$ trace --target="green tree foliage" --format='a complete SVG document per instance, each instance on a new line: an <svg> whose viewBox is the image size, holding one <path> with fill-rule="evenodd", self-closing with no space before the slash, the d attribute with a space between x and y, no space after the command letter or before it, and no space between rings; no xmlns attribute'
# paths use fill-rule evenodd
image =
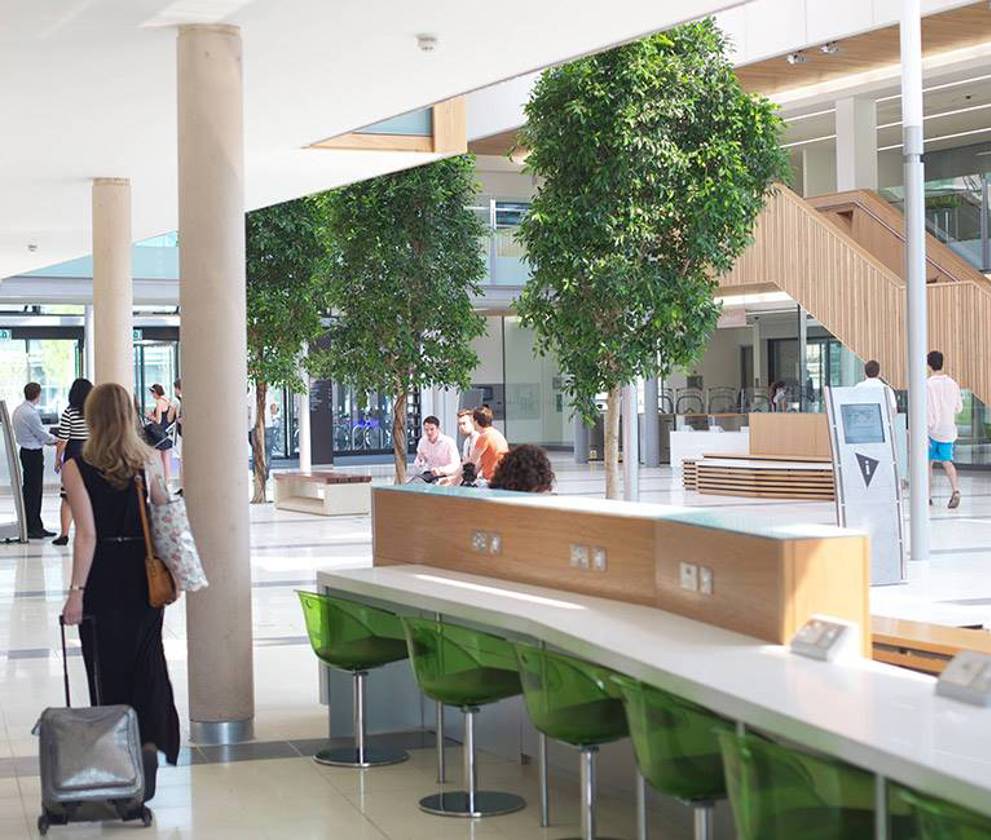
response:
<svg viewBox="0 0 991 840"><path fill-rule="evenodd" d="M316 339L322 332L321 316L328 311L316 267L324 253L318 234L319 211L313 199L304 198L250 212L246 217L246 264L248 376L255 385L256 416L253 445L254 477L254 502L266 502L265 484L269 467L265 452L264 410L270 386L298 392L304 386L300 376L300 358L305 343Z"/></svg>
<svg viewBox="0 0 991 840"><path fill-rule="evenodd" d="M478 360L470 341L484 333L484 319L472 309L471 296L478 293L486 268L478 242L486 230L469 208L477 190L472 158L461 156L354 184L318 197L325 218L325 243L329 253L327 272L333 315L328 349L311 352L309 366L313 373L350 386L361 396L374 391L393 397L392 437L397 484L405 481L407 397L415 391L430 386L466 386Z"/></svg>
<svg viewBox="0 0 991 840"><path fill-rule="evenodd" d="M542 180L520 232L534 274L516 305L524 323L536 329L538 351L555 353L566 376L566 387L577 411L589 422L596 416L594 398L643 376L666 375L673 367L691 363L705 347L718 315L714 278L730 268L751 240L752 228L773 183L786 177L789 162L779 145L781 122L769 100L743 92L725 54L725 39L711 19L686 25L544 72L528 102L521 143L530 150L526 168Z"/></svg>

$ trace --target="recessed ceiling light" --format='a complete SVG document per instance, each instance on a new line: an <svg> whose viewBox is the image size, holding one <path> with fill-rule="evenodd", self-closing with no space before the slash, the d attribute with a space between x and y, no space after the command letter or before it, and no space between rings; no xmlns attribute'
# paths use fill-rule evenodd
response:
<svg viewBox="0 0 991 840"><path fill-rule="evenodd" d="M27 248L28 251L33 253L37 251L38 247L37 243L31 242L32 243L28 243Z"/></svg>
<svg viewBox="0 0 991 840"><path fill-rule="evenodd" d="M808 58L803 52L795 52L787 55L786 61L791 65L800 65L808 62Z"/></svg>
<svg viewBox="0 0 991 840"><path fill-rule="evenodd" d="M836 55L840 50L839 46L836 41L831 41L824 44L820 47L820 51L824 54L829 55Z"/></svg>
<svg viewBox="0 0 991 840"><path fill-rule="evenodd" d="M437 38L435 35L427 34L419 34L417 37L417 44L419 49L424 52L431 52L437 49Z"/></svg>

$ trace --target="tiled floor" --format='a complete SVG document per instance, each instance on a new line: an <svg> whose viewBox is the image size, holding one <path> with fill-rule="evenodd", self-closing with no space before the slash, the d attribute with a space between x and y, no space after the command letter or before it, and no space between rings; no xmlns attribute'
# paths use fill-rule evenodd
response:
<svg viewBox="0 0 991 840"><path fill-rule="evenodd" d="M186 748L180 766L160 771L154 829L139 836L179 838L339 838L343 840L417 840L431 838L558 838L578 833L577 786L573 777L553 779L554 828L537 828L535 768L481 756L485 784L523 794L531 806L515 815L471 823L426 816L416 809L417 798L435 790L433 752L427 745L412 750L409 763L362 772L319 767L309 758L327 731L327 712L319 705L316 672L293 589L312 586L317 568L361 566L370 562L370 529L367 517L333 519L275 511L270 505L252 507L252 518L257 744L228 750ZM32 838L39 804L37 744L30 731L42 707L63 704L57 618L69 573L70 551L35 541L28 545L0 546L0 838ZM991 473L970 473L963 477L964 500L956 512L944 509L948 491L938 492L933 517L931 561L909 564L909 584L872 590L873 612L954 624L991 624ZM673 487L670 469L643 470L641 498L645 501L708 506L744 512L774 522L832 522L832 504L779 502L763 503L738 498L697 496ZM186 685L185 613L178 605L167 610L166 649L184 728ZM561 458L556 459L559 493L599 495L604 485L599 467L578 467ZM686 810L665 801L655 805L652 837L670 838L690 836ZM634 837L632 804L604 796L601 833L619 837ZM51 828L51 837L88 838L141 830L110 823ZM70 650L69 668L78 697L83 695L84 678L77 650ZM46 503L46 522L56 523L55 497ZM458 757L451 747L449 774L457 776ZM380 480L387 480L388 468L375 468ZM11 502L0 499L0 515Z"/></svg>

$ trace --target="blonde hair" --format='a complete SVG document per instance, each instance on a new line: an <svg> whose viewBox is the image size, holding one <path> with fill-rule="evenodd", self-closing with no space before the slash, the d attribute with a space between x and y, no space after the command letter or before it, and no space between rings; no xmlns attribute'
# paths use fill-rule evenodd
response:
<svg viewBox="0 0 991 840"><path fill-rule="evenodd" d="M119 489L124 489L131 481L153 458L154 452L139 436L137 419L132 398L126 389L114 382L95 386L86 400L84 409L89 435L83 451L83 456L87 463L98 470L109 483Z"/></svg>

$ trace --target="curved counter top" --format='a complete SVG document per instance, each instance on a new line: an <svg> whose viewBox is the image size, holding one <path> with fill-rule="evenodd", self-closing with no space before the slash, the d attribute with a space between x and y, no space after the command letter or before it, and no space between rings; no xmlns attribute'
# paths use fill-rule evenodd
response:
<svg viewBox="0 0 991 840"><path fill-rule="evenodd" d="M337 592L430 612L544 640L548 644L664 688L737 721L837 757L881 775L991 815L991 709L971 707L935 695L933 678L862 658L824 663L792 654L787 649L654 608L417 565L318 573L318 586Z"/></svg>

